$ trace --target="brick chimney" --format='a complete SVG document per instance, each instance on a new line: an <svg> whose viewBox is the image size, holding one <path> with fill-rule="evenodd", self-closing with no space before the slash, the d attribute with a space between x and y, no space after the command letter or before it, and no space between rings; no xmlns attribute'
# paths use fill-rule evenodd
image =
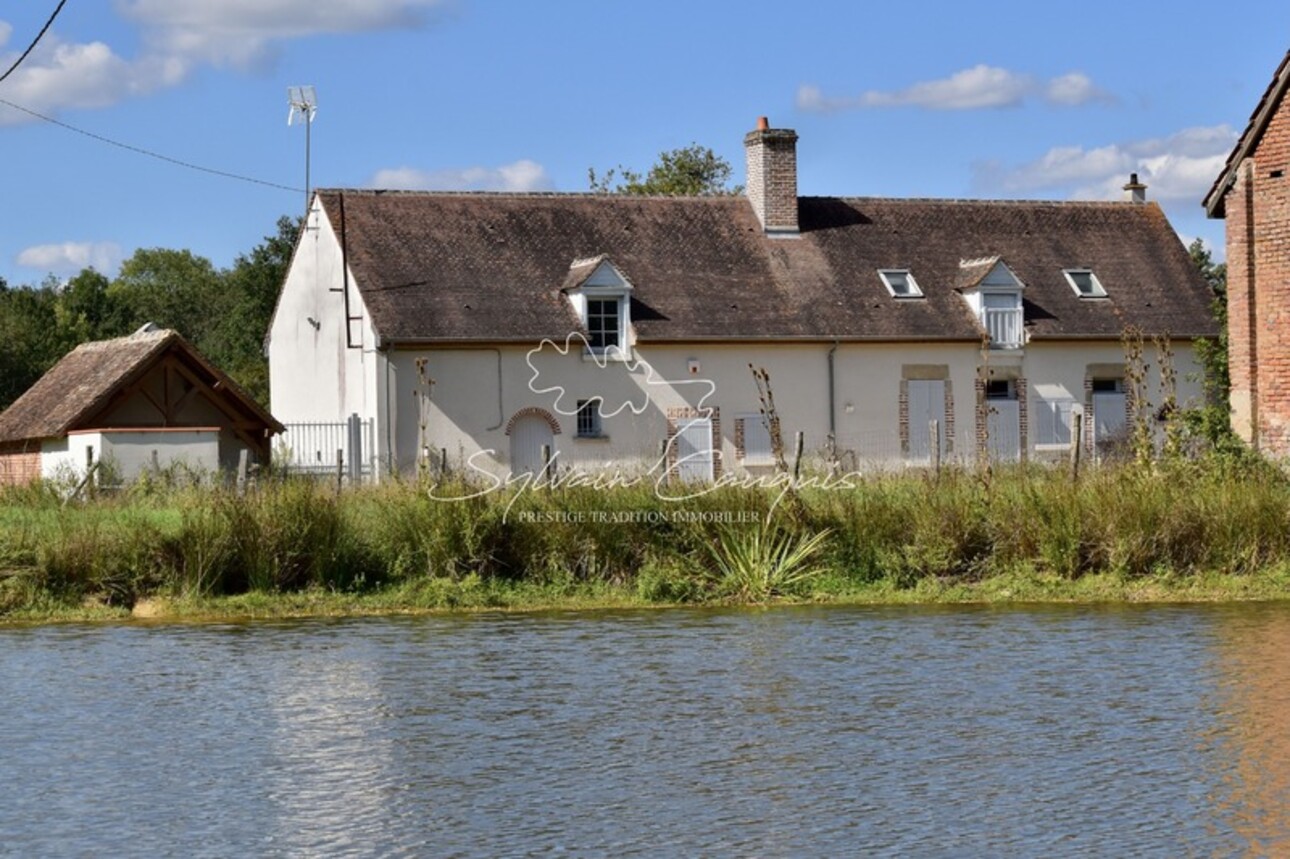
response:
<svg viewBox="0 0 1290 859"><path fill-rule="evenodd" d="M1124 198L1126 202L1129 202L1141 204L1146 202L1146 195L1147 185L1139 181L1139 177L1137 173L1131 173L1129 181L1123 188L1125 194Z"/></svg>
<svg viewBox="0 0 1290 859"><path fill-rule="evenodd" d="M795 237L799 234L796 171L796 143L799 136L791 129L770 129L767 117L760 117L757 129L746 134L744 142L746 153L746 193L762 225L766 235L772 237Z"/></svg>

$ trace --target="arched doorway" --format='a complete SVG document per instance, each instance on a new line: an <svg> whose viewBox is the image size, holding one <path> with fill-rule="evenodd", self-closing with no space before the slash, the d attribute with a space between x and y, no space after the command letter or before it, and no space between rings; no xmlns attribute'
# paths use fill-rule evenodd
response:
<svg viewBox="0 0 1290 859"><path fill-rule="evenodd" d="M543 410L535 409L525 409L515 415L509 423L507 433L510 439L510 468L512 476L530 474L535 477L541 473L544 466L543 451L545 447L554 456L554 435L559 429L553 418Z"/></svg>

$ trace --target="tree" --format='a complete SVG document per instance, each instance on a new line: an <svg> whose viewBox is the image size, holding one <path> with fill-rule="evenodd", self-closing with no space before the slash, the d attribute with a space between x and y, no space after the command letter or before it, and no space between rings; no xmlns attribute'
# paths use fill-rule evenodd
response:
<svg viewBox="0 0 1290 859"><path fill-rule="evenodd" d="M1230 383L1228 352L1226 263L1214 263L1211 253L1198 237L1187 248L1193 262L1210 288L1213 298L1210 308L1220 331L1214 340L1202 339L1195 341L1195 355L1202 368L1202 383L1205 394L1205 405L1189 412L1186 417L1189 430L1202 438L1216 451L1228 451L1243 449L1231 430L1229 401Z"/></svg>
<svg viewBox="0 0 1290 859"><path fill-rule="evenodd" d="M211 333L208 341L209 355L260 403L268 404L268 366L264 348L264 342L280 290L286 275L302 224L301 219L282 216L277 221L275 234L268 236L247 254L239 256L225 276L225 287L229 294L230 306Z"/></svg>
<svg viewBox="0 0 1290 859"><path fill-rule="evenodd" d="M205 353L208 337L230 305L223 274L207 259L187 251L158 248L141 248L122 264L121 271L108 290L108 296L122 307L122 327L131 330L148 322L178 331Z"/></svg>
<svg viewBox="0 0 1290 859"><path fill-rule="evenodd" d="M598 176L593 167L588 170L590 190L599 193L616 194L679 196L716 196L742 193L741 186L728 186L732 173L730 163L710 149L693 142L690 146L660 153L658 160L644 176L620 165ZM616 175L622 180L613 185Z"/></svg>
<svg viewBox="0 0 1290 859"><path fill-rule="evenodd" d="M187 250L139 249L125 262L114 281L89 267L64 284L51 275L40 286L11 288L0 278L0 410L8 406L69 350L83 342L127 335L148 321L178 331L261 403L268 401L268 373L264 339L301 225L300 220L284 217L278 219L276 232L236 261L229 270L217 269L210 261Z"/></svg>
<svg viewBox="0 0 1290 859"><path fill-rule="evenodd" d="M3 288L0 292L0 408L6 408L31 385L70 348L75 345L75 340L68 340L57 322L57 290L48 282L40 287Z"/></svg>
<svg viewBox="0 0 1290 859"><path fill-rule="evenodd" d="M86 268L59 289L56 308L58 324L71 340L76 343L116 336L126 332L120 330L124 324L121 309L109 294L110 281L106 276L91 268Z"/></svg>

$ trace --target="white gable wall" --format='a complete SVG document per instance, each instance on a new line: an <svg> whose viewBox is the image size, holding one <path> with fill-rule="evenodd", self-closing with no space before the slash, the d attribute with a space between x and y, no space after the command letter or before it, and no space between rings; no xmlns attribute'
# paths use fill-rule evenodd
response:
<svg viewBox="0 0 1290 859"><path fill-rule="evenodd" d="M384 372L384 358L375 350L375 335L352 273L345 279L339 234L315 199L277 304L269 333L271 411L282 423L343 421L354 412L366 420L377 416L382 410L378 381ZM360 319L347 323L343 288L348 281L349 315ZM351 347L347 344L346 326L350 332Z"/></svg>

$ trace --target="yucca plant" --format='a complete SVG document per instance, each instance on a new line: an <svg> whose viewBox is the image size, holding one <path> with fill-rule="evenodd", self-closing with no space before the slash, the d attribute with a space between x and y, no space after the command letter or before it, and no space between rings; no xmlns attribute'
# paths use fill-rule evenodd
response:
<svg viewBox="0 0 1290 859"><path fill-rule="evenodd" d="M814 559L830 533L825 530L808 536L796 536L777 526L759 526L755 528L740 531L728 530L721 532L715 544L709 544L709 551L716 568L713 576L718 591L725 596L745 601L765 602L773 597L793 595L824 571L824 566L814 563Z"/></svg>

